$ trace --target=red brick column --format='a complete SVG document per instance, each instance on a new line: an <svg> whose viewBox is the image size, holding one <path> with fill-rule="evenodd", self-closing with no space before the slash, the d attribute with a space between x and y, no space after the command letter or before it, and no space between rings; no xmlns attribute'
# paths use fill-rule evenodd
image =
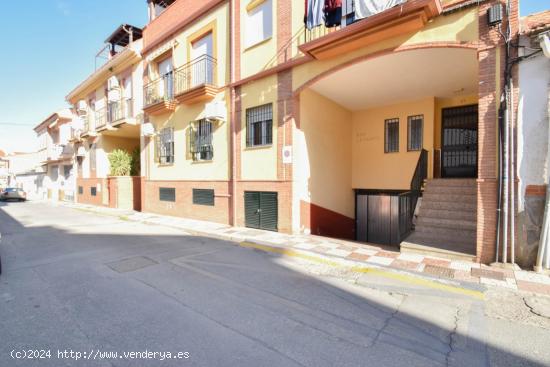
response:
<svg viewBox="0 0 550 367"><path fill-rule="evenodd" d="M478 8L479 24L479 35L480 39L478 51L479 73L479 109L478 154L477 227L477 261L484 263L489 263L495 260L497 193L498 126L498 115L499 101L504 85L505 47L496 27L489 27L487 23L487 11L489 7L498 2L505 6L506 0L496 0L481 4ZM517 32L517 8L517 1L512 1L513 10L511 15L513 32ZM506 21L502 25L505 30Z"/></svg>

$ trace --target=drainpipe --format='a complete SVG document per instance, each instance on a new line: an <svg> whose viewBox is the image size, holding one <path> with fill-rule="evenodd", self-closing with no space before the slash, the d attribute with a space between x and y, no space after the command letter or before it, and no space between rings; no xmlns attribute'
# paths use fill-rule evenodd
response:
<svg viewBox="0 0 550 367"><path fill-rule="evenodd" d="M503 138L504 142L503 151L504 155L503 174L502 181L503 179L503 223L502 236L503 240L502 247L502 262L507 264L508 258L508 214L509 200L508 202L509 194L509 179L508 175L509 169L509 130L508 126L509 122L508 95L508 88L505 87L504 127L503 131L505 136Z"/></svg>
<svg viewBox="0 0 550 367"><path fill-rule="evenodd" d="M510 110L510 148L510 191L510 228L511 254L511 263L515 265L515 180L516 176L515 167L515 161L514 157L515 155L514 132L514 110L513 112L514 104L514 97L513 80L510 76Z"/></svg>
<svg viewBox="0 0 550 367"><path fill-rule="evenodd" d="M230 222L232 226L237 226L237 185L236 181L237 177L236 156L237 152L236 132L237 126L235 119L236 116L234 108L235 104L235 87L231 85L230 92L230 120L231 118L230 127L230 157L229 161L230 163L231 201L231 220ZM234 56L235 56L233 32L235 25L235 5L234 1L230 1L230 8L229 12L230 20L230 29L229 31L230 47L229 68L230 72L230 85L235 81L234 60Z"/></svg>

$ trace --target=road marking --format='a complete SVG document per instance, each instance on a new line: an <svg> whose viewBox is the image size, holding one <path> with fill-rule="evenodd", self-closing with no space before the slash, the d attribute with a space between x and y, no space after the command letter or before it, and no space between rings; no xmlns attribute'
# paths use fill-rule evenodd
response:
<svg viewBox="0 0 550 367"><path fill-rule="evenodd" d="M467 296L483 300L486 298L483 292L443 283L411 275L383 270L383 269L364 266L350 266L344 265L339 262L289 249L247 242L242 242L238 245L242 247L260 250L266 252L280 254L287 257L299 258L313 262L333 267L348 268L349 270L357 273L370 274L420 286L426 287L443 291Z"/></svg>

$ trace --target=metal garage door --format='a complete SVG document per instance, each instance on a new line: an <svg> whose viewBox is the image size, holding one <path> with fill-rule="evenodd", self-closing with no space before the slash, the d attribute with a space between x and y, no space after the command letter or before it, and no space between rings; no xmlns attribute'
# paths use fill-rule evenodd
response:
<svg viewBox="0 0 550 367"><path fill-rule="evenodd" d="M245 223L246 227L268 230L274 231L278 230L277 223L278 225L278 197L276 192L257 192L245 191Z"/></svg>

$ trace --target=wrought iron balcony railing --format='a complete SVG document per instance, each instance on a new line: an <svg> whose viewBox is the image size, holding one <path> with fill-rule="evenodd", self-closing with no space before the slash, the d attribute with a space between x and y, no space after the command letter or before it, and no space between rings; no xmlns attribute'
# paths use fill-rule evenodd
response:
<svg viewBox="0 0 550 367"><path fill-rule="evenodd" d="M216 67L217 63L216 59L208 55L203 55L180 67L174 71L168 73L149 83L144 86L144 106L148 107L164 101L171 101L177 96L185 93L199 86L216 86Z"/></svg>
<svg viewBox="0 0 550 367"><path fill-rule="evenodd" d="M175 72L174 95L180 95L196 87L204 85L216 85L215 75L217 60L207 54L197 58L179 68Z"/></svg>

